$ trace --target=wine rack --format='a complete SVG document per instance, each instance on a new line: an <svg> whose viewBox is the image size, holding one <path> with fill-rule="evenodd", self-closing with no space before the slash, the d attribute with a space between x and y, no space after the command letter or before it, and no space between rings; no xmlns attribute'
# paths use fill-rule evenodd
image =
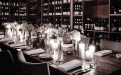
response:
<svg viewBox="0 0 121 75"><path fill-rule="evenodd" d="M27 14L26 15L27 7L26 9L27 3L26 1L19 1L17 6L19 6L18 10L15 12L16 16L15 14L16 18L18 15L19 21L18 19L19 23L26 22L26 18Z"/></svg>
<svg viewBox="0 0 121 75"><path fill-rule="evenodd" d="M62 12L63 16L69 16L70 14L70 3L65 3L67 4L63 4L62 7Z"/></svg>
<svg viewBox="0 0 121 75"><path fill-rule="evenodd" d="M27 3L29 3L27 7L28 7L28 22L34 25L34 27L37 23L38 25L41 24L41 1L39 0L29 0L29 2Z"/></svg>
<svg viewBox="0 0 121 75"><path fill-rule="evenodd" d="M83 15L82 6L82 2L74 2L73 9L74 13L73 11L73 15Z"/></svg>
<svg viewBox="0 0 121 75"><path fill-rule="evenodd" d="M121 0L117 0L113 1L114 0L109 0L110 2L110 7L109 5L110 13L109 11L110 23L110 40L114 41L121 42Z"/></svg>
<svg viewBox="0 0 121 75"><path fill-rule="evenodd" d="M121 14L121 1L119 0L114 0L116 1L110 0L110 14Z"/></svg>
<svg viewBox="0 0 121 75"><path fill-rule="evenodd" d="M0 12L1 20L1 25L2 25L6 22L12 22L16 21L21 24L22 22L26 22L31 23L34 25L35 24L41 24L41 0L3 0L1 1L0 2L0 10L1 14Z"/></svg>
<svg viewBox="0 0 121 75"><path fill-rule="evenodd" d="M9 22L10 18L9 16L10 14L9 3L10 2L6 0L4 1L0 1L0 6L1 12L0 10L1 14L0 17L1 15L1 26L2 24L1 28L3 26L4 22Z"/></svg>
<svg viewBox="0 0 121 75"><path fill-rule="evenodd" d="M61 5L56 5L55 8L55 16L58 15L62 15L61 10Z"/></svg>
<svg viewBox="0 0 121 75"><path fill-rule="evenodd" d="M74 29L77 30L81 30L83 28L82 23L82 17L74 17L73 20L74 18L73 26L74 24Z"/></svg>
<svg viewBox="0 0 121 75"><path fill-rule="evenodd" d="M49 23L49 17L48 19L49 13L48 14L49 11L49 3L51 4L55 3L52 1L48 2L50 1L48 0L43 0L42 3L42 16L43 18L42 23L45 24ZM51 3L51 2L52 2L53 3Z"/></svg>
<svg viewBox="0 0 121 75"><path fill-rule="evenodd" d="M69 20L70 16L70 0L46 0L42 1L42 11L43 9L42 14L43 19L42 20L42 24L46 24L51 23L53 26L58 27L64 26L66 27L70 27L70 18ZM66 24L68 26L65 26Z"/></svg>
<svg viewBox="0 0 121 75"><path fill-rule="evenodd" d="M111 26L110 24L111 28L111 32L121 32L121 17L117 16L114 17L114 16L110 18L111 20Z"/></svg>
<svg viewBox="0 0 121 75"><path fill-rule="evenodd" d="M60 17L56 17L55 19L55 23L54 27L58 28L59 27L60 27L61 22L61 18Z"/></svg>
<svg viewBox="0 0 121 75"><path fill-rule="evenodd" d="M68 17L62 17L62 25L60 26L67 28L71 29L70 28L70 18Z"/></svg>
<svg viewBox="0 0 121 75"><path fill-rule="evenodd" d="M96 0L98 1L94 1L94 3L92 7L93 11L92 9L92 12L89 12L93 15L89 16L91 15L84 15L86 14L84 6L83 9L83 24L85 32L86 34L88 31L88 34L90 37L91 39L91 35L89 35L89 34L94 33L94 44L96 45L97 49L100 49L100 41L101 39L114 41L121 42L121 15L120 11L121 7L120 9L121 1L119 0ZM76 0L75 2L77 2ZM88 12L87 14L89 14Z"/></svg>
<svg viewBox="0 0 121 75"><path fill-rule="evenodd" d="M96 17L92 18L89 17L85 19L84 24L84 29L87 30L91 30L104 31L108 31L109 29L109 27L108 18L106 18Z"/></svg>

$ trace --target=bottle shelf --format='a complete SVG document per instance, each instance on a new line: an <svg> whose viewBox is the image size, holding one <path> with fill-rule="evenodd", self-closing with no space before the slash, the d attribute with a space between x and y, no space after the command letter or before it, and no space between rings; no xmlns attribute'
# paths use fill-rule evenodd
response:
<svg viewBox="0 0 121 75"><path fill-rule="evenodd" d="M2 19L3 17L2 22L3 20L2 24L3 22L12 21L10 22L14 21L18 21L20 23L24 22L24 21L33 23L37 23L37 22L37 21L41 21L42 20L37 20L38 16L41 16L41 1L37 0L28 0L30 1L26 0L16 0L18 1L14 0L16 1L10 0L4 0L9 2L6 2L0 1L0 5L2 13L1 14ZM36 8L37 10L36 11L32 8ZM33 18L36 19L32 21L31 19ZM36 12L31 12L31 11L35 11ZM33 14L34 15L29 15L29 14ZM42 23L40 22L38 22L38 23ZM34 22L35 20L36 22Z"/></svg>
<svg viewBox="0 0 121 75"><path fill-rule="evenodd" d="M73 2L74 4L77 3L83 2L81 0L79 1L75 1Z"/></svg>
<svg viewBox="0 0 121 75"><path fill-rule="evenodd" d="M72 15L75 17L82 17L84 15Z"/></svg>
<svg viewBox="0 0 121 75"><path fill-rule="evenodd" d="M110 14L110 16L121 16L121 14Z"/></svg>
<svg viewBox="0 0 121 75"><path fill-rule="evenodd" d="M109 31L101 31L95 30L95 32L105 33L109 33Z"/></svg>
<svg viewBox="0 0 121 75"><path fill-rule="evenodd" d="M121 32L109 32L112 33L117 34L121 34Z"/></svg>
<svg viewBox="0 0 121 75"><path fill-rule="evenodd" d="M64 3L61 5L70 5L70 2L66 2L68 3Z"/></svg>

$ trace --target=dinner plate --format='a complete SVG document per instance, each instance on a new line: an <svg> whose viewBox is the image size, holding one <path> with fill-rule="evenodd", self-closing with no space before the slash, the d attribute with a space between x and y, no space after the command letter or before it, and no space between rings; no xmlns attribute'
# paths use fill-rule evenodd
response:
<svg viewBox="0 0 121 75"><path fill-rule="evenodd" d="M121 59L121 54L116 54L116 57L120 59Z"/></svg>
<svg viewBox="0 0 121 75"><path fill-rule="evenodd" d="M49 54L45 53L46 54L40 54L39 57L43 59L49 59L53 57Z"/></svg>

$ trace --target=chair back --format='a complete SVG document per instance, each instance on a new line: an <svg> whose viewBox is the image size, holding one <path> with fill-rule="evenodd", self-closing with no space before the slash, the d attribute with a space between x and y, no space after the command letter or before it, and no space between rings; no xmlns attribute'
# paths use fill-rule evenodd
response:
<svg viewBox="0 0 121 75"><path fill-rule="evenodd" d="M100 49L107 49L115 51L113 52L117 52L121 53L121 43L119 42L112 41L106 40L101 39L100 42Z"/></svg>
<svg viewBox="0 0 121 75"><path fill-rule="evenodd" d="M24 59L24 55L22 51L19 51L18 54L18 59L20 63L21 68L24 74L27 75L50 75L49 68L48 64L46 63L37 63L27 62L25 58Z"/></svg>
<svg viewBox="0 0 121 75"><path fill-rule="evenodd" d="M17 75L17 70L13 59L11 54L9 50L5 50L7 51L0 51L0 75Z"/></svg>

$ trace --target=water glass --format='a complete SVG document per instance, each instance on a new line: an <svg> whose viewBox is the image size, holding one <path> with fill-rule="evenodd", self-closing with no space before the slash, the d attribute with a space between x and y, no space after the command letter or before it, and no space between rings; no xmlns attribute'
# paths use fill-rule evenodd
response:
<svg viewBox="0 0 121 75"><path fill-rule="evenodd" d="M94 55L92 59L91 57L89 60L89 64L90 68L93 68L91 69L96 68L96 65L97 57Z"/></svg>
<svg viewBox="0 0 121 75"><path fill-rule="evenodd" d="M56 61L62 62L63 60L63 51L61 50L59 50L58 55L58 60Z"/></svg>

